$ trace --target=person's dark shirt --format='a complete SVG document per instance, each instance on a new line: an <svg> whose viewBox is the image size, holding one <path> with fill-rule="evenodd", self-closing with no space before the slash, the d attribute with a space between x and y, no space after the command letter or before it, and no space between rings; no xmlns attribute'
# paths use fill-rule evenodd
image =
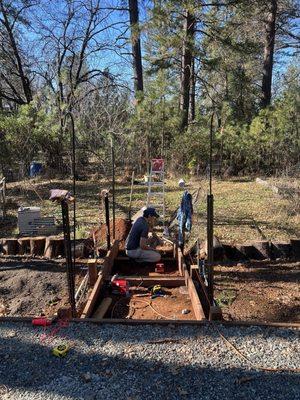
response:
<svg viewBox="0 0 300 400"><path fill-rule="evenodd" d="M134 223L129 233L128 237L126 241L126 249L129 250L134 250L140 247L140 239L143 238L148 238L149 228L149 227L148 223L144 217L139 217Z"/></svg>

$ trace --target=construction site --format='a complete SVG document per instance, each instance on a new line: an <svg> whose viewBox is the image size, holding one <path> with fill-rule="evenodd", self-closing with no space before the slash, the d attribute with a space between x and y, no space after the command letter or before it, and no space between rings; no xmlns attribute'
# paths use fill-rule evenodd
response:
<svg viewBox="0 0 300 400"><path fill-rule="evenodd" d="M70 191L56 188L67 187L65 182L44 182L38 177L20 191L17 183L8 183L5 188L5 199L2 203L4 217L1 226L0 312L0 323L34 325L52 348L65 350L68 358L74 345L63 335L74 323L85 329L83 324L94 324L100 328L106 325L119 329L120 324L137 330L139 326L160 326L167 332L183 326L205 326L212 323L219 326L243 328L290 329L300 329L299 272L299 239L292 237L287 241L288 229L278 230L277 234L282 240L266 240L266 233L269 237L268 226L263 232L260 221L244 219L238 222L232 219L233 226L225 223L209 209L214 194L205 194L205 187L218 187L221 182L205 179L187 183L182 179L169 185L166 180L164 159L156 159L151 162L148 176L144 177L131 176L125 184L114 176L108 185L99 187L97 183L90 184L90 195L83 191L84 182L69 182ZM162 257L158 263L139 262L126 255L126 240L135 221L141 218L146 208L153 207L161 214L158 223L152 230L148 241ZM253 240L238 244L233 238L239 228L241 236L252 234ZM192 205L183 214L183 222L179 212L188 193ZM182 339L174 338L169 332L166 339L159 339L157 343L181 343ZM269 196L270 191L254 181L250 184ZM220 333L229 351L232 343ZM40 216L44 206L52 216ZM86 209L85 198L92 198L92 203ZM219 239L232 234L231 242ZM78 197L72 197L73 184ZM85 380L89 381L91 376L83 374ZM275 196L280 205L284 200ZM17 228L20 232L12 237Z"/></svg>
<svg viewBox="0 0 300 400"><path fill-rule="evenodd" d="M77 238L73 223L82 226L83 215L80 200L74 199L67 190L51 189L49 185L39 185L39 178L24 190L25 196L36 197L40 206L51 201L44 197L54 192L52 209L56 213L51 216L41 216L39 207L30 207L23 203L17 213L19 233L17 237L8 236L7 226L1 231L7 234L1 240L1 291L0 306L1 318L30 318L41 317L53 320L64 313L70 318L92 319L96 321L129 323L136 320L153 321L186 321L217 320L240 323L270 323L298 325L300 316L298 292L300 241L296 236L281 242L268 240L253 219L251 226L261 239L246 243L224 242L214 234L214 218L210 214L210 195L205 199L203 187L208 181L195 182L192 188L180 181L177 188L178 209L170 210L166 200L168 189L165 179L164 163L163 159L154 159L145 180L137 180L133 175L127 185L127 203L121 205L118 196L118 181L114 176L110 186L95 193L93 201L97 208L91 211L100 222L90 220L84 237ZM143 210L151 205L161 214L159 224L155 227L149 240L162 257L159 263L137 262L125 254L125 243L133 223L143 215ZM182 202L180 194L184 197L190 190L191 210L183 214L183 223L178 215ZM4 210L11 206L13 197L8 183L5 192ZM200 223L197 208L200 202L208 207L206 215ZM154 302L152 289L158 285L162 290ZM187 227L188 218L193 218L195 225ZM124 286L120 289L114 284L115 280ZM59 226L55 221L58 216L63 223ZM11 191L15 193L16 187L13 183ZM141 192L144 200L134 200L140 197ZM69 200L58 196L70 196ZM62 231L54 236L55 230ZM8 229L14 229L12 222Z"/></svg>
<svg viewBox="0 0 300 400"><path fill-rule="evenodd" d="M0 400L176 400L180 399L197 400L300 400L300 290L300 259L299 24L299 5L297 0L282 1L270 0L247 2L243 0L206 1L150 0L0 0Z"/></svg>

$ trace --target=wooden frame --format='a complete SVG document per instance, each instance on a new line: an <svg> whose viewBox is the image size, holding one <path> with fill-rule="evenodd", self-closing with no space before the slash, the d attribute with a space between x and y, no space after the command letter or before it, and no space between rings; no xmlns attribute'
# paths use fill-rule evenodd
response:
<svg viewBox="0 0 300 400"><path fill-rule="evenodd" d="M119 249L119 243L116 239L111 248L108 252L103 264L100 272L99 272L97 280L88 299L81 316L81 319L88 318L92 313L97 300L104 282L109 276L111 272L113 265L114 260L118 253Z"/></svg>
<svg viewBox="0 0 300 400"><path fill-rule="evenodd" d="M181 249L177 247L177 256L174 260L175 263L177 258L178 269L181 276L173 277L160 276L150 277L136 277L126 276L121 278L126 279L129 283L138 285L142 282L147 287L156 284L160 284L166 287L174 287L186 285L192 306L197 321L205 320L205 315L195 286L187 270L183 255ZM99 297L101 289L105 280L107 280L111 274L113 266L114 260L120 260L120 257L117 257L119 249L119 245L117 241L115 241L111 249L106 256L104 263L100 272L81 316L81 319L86 319L90 317L94 311L95 305ZM122 261L128 258L122 257Z"/></svg>

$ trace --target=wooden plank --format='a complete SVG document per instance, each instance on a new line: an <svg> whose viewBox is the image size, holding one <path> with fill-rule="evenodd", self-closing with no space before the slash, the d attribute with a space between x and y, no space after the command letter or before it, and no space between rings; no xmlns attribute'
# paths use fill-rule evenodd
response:
<svg viewBox="0 0 300 400"><path fill-rule="evenodd" d="M206 325L215 326L239 326L237 327L243 326L247 327L256 326L278 328L291 328L300 329L300 323L299 321L287 323L275 322L253 321L219 321L197 320L167 320L159 319L155 320L141 319L108 319L96 320L92 318L82 319L77 318L70 321L78 323L86 322L84 323L109 324L139 325L170 325L174 326L179 325L189 325L208 326Z"/></svg>
<svg viewBox="0 0 300 400"><path fill-rule="evenodd" d="M100 292L105 280L102 272L100 272L98 276L98 278L94 286L85 306L81 316L80 318L84 319L85 318L90 317L93 311L96 302L100 293Z"/></svg>
<svg viewBox="0 0 300 400"><path fill-rule="evenodd" d="M111 273L112 268L114 260L118 253L119 249L119 241L116 240L107 254L102 265L101 271L99 272L97 280L94 286L86 304L81 317L82 319L89 317L92 313L97 300L99 296L100 292L105 280L108 280Z"/></svg>
<svg viewBox="0 0 300 400"><path fill-rule="evenodd" d="M205 316L202 306L195 287L192 279L188 276L186 281L186 285L188 289L189 296L192 303L194 313L197 320L201 320L206 319ZM188 275L187 271L186 274Z"/></svg>
<svg viewBox="0 0 300 400"><path fill-rule="evenodd" d="M119 256L115 258L116 263L118 261L125 261L132 262L132 259L127 256ZM175 258L173 257L166 257L162 256L161 261L161 262L166 261L174 261L175 263Z"/></svg>
<svg viewBox="0 0 300 400"><path fill-rule="evenodd" d="M94 313L92 318L94 318L98 320L103 318L112 302L112 298L111 297L107 297L105 298L104 298L99 306Z"/></svg>
<svg viewBox="0 0 300 400"><path fill-rule="evenodd" d="M119 249L119 241L117 240L115 240L111 248L108 252L104 260L102 267L102 273L105 279L108 279L111 274L111 273L115 258L117 257Z"/></svg>
<svg viewBox="0 0 300 400"><path fill-rule="evenodd" d="M98 275L97 270L97 260L95 259L90 259L88 263L88 266L89 286L92 287L94 286L97 280Z"/></svg>
<svg viewBox="0 0 300 400"><path fill-rule="evenodd" d="M19 253L20 255L29 254L31 253L31 239L33 238L28 237L18 238L19 248Z"/></svg>
<svg viewBox="0 0 300 400"><path fill-rule="evenodd" d="M205 314L202 307L198 294L194 285L193 281L190 277L185 264L183 255L182 254L181 249L178 249L178 260L181 264L181 268L183 275L184 273L185 284L188 290L189 296L192 303L193 308L195 316L197 320L201 320L205 319Z"/></svg>
<svg viewBox="0 0 300 400"><path fill-rule="evenodd" d="M128 276L119 276L120 279L126 279L129 283L130 285L135 286L139 285L142 281L142 286L146 287L151 286L157 284L159 284L164 287L175 287L184 286L185 284L185 279L182 277L154 277L140 277L140 278Z"/></svg>
<svg viewBox="0 0 300 400"><path fill-rule="evenodd" d="M18 239L14 238L3 238L2 241L2 245L3 253L7 255L17 255L19 250L19 246Z"/></svg>
<svg viewBox="0 0 300 400"><path fill-rule="evenodd" d="M35 237L30 239L30 251L31 255L44 255L46 239L46 237Z"/></svg>
<svg viewBox="0 0 300 400"><path fill-rule="evenodd" d="M179 325L212 326L233 326L231 327L239 326L252 327L259 326L263 327L280 328L278 329L287 328L291 328L300 329L300 321L288 322L276 322L254 321L223 321L193 320L164 320L160 319L156 320L136 319L105 319L99 320L92 318L87 318L83 319L79 318L71 318L69 321L73 323L91 323L104 325L109 324L139 325L170 325L175 326ZM30 323L31 325L33 317L11 317L0 317L0 323L9 323L13 322L18 323Z"/></svg>
<svg viewBox="0 0 300 400"><path fill-rule="evenodd" d="M180 248L178 246L177 248L177 257L178 269L181 276L184 276L183 267L184 260L182 252Z"/></svg>

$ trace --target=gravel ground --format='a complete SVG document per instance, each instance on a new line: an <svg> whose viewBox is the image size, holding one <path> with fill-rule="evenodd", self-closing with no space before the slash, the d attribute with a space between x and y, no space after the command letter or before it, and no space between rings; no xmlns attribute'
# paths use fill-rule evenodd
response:
<svg viewBox="0 0 300 400"><path fill-rule="evenodd" d="M264 372L254 368L229 348L212 325L195 326L141 326L73 324L61 329L52 340L50 335L52 328L33 328L29 324L1 322L0 327L0 398L21 400L56 399L62 400L73 399L123 399L127 400L188 399L239 399L274 400L278 399L291 400L300 399L300 383L299 374L284 372ZM300 368L300 356L299 331L291 329L279 329L264 327L231 327L219 326L220 332L244 354L248 356L255 364L266 367L289 368ZM71 349L65 358L56 358L50 353L53 346L63 341L71 344ZM169 342L162 340L173 338Z"/></svg>

